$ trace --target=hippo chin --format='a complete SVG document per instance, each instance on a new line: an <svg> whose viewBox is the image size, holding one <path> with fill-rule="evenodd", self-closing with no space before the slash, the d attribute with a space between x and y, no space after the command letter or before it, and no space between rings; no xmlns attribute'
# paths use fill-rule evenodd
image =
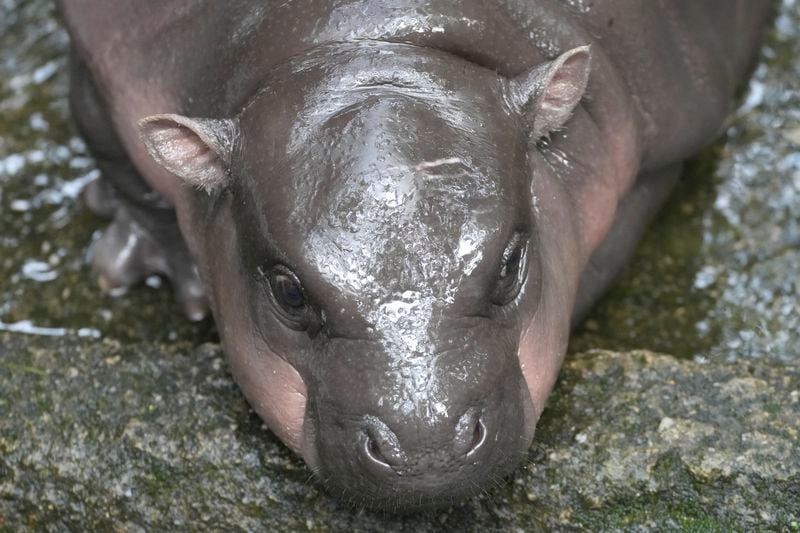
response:
<svg viewBox="0 0 800 533"><path fill-rule="evenodd" d="M58 6L73 39L71 98L73 114L104 175L87 193L89 207L114 219L94 249L94 267L105 290L128 286L155 272L168 277L186 314L197 319L212 310L233 374L251 404L275 434L302 456L332 493L356 505L401 510L447 505L491 486L522 463L564 356L570 328L609 285L680 173L681 161L716 135L755 49L769 1L639 3L632 0L584 3L563 1L300 0L296 2L168 0L157 4L64 0Z"/></svg>

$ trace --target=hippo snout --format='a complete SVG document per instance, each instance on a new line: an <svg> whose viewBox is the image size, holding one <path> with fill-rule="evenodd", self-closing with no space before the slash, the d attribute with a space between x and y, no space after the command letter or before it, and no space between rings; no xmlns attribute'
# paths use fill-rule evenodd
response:
<svg viewBox="0 0 800 533"><path fill-rule="evenodd" d="M366 468L371 469L376 476L413 475L418 472L433 471L449 465L477 460L479 452L486 439L486 428L477 409L470 409L453 424L449 420L433 431L441 433L441 446L436 454L430 454L428 439L420 439L417 432L405 430L399 435L385 423L376 417L365 417L359 452L367 459Z"/></svg>
<svg viewBox="0 0 800 533"><path fill-rule="evenodd" d="M430 508L460 500L489 487L500 477L511 471L525 454L530 441L528 395L518 379L517 386L499 387L476 398L474 394L469 402L441 402L434 400L415 405L413 409L404 411L400 405L385 405L371 410L376 414L358 415L348 412L333 413L323 405L317 407L318 419L312 423L315 427L316 469L333 493L344 495L346 500L358 506L364 505L391 510Z"/></svg>

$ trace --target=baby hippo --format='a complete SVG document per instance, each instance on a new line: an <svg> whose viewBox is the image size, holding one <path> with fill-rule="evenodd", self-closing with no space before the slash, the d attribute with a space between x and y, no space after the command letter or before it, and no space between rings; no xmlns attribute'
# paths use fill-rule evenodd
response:
<svg viewBox="0 0 800 533"><path fill-rule="evenodd" d="M716 135L755 50L769 4L768 0L680 1L596 0L590 3L562 0L359 0L106 2L98 0L61 0L58 7L73 40L71 102L73 114L104 175L88 192L89 207L114 219L94 248L94 267L105 290L127 287L154 273L169 277L181 307L194 319L213 312L233 375L255 410L288 447L300 454L331 492L356 505L405 510L446 505L489 487L523 461L563 359L571 326L609 285L680 173L681 162Z"/></svg>

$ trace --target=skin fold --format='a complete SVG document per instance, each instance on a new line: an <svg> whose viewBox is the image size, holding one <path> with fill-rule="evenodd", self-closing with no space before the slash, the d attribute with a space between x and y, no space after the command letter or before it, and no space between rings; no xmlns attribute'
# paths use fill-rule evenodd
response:
<svg viewBox="0 0 800 533"><path fill-rule="evenodd" d="M400 510L449 505L492 485L523 461L563 359L571 326L609 286L680 173L681 161L714 139L756 49L768 1L533 1L322 0L128 3L64 0L58 6L73 39L71 103L75 118L104 175L86 194L89 207L114 219L95 247L94 267L104 290L125 289L153 272L169 277L183 310L194 319L213 312L233 374L246 397L271 430L304 459L332 493L355 505Z"/></svg>

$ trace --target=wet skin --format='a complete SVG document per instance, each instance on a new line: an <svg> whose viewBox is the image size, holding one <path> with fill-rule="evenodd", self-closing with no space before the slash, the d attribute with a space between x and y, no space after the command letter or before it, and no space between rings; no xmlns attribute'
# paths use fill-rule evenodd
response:
<svg viewBox="0 0 800 533"><path fill-rule="evenodd" d="M487 487L517 466L525 453L562 361L572 317L583 312L608 285L679 173L680 160L714 135L753 49L766 8L758 1L715 7L661 7L646 14L640 7L600 4L578 13L552 1L487 9L480 3L401 3L392 10L380 3L318 3L295 9L241 3L242 17L220 12L217 25L203 24L216 8L202 3L189 10L152 8L152 23L122 34L100 23L135 16L125 6L90 10L75 0L60 6L76 45L72 98L76 117L115 192L98 183L90 192L90 204L98 212L116 206L116 219L97 246L95 265L104 288L130 285L152 271L170 276L186 312L199 316L210 303L237 383L273 432L303 457L334 493L353 503L393 509L446 505ZM662 35L678 35L660 73L645 72ZM187 32L222 40L216 59L185 46ZM607 21L662 30L630 41ZM657 97L683 97L678 112L667 108ZM526 36L535 19L541 40ZM708 38L709 19L720 34Z"/></svg>

